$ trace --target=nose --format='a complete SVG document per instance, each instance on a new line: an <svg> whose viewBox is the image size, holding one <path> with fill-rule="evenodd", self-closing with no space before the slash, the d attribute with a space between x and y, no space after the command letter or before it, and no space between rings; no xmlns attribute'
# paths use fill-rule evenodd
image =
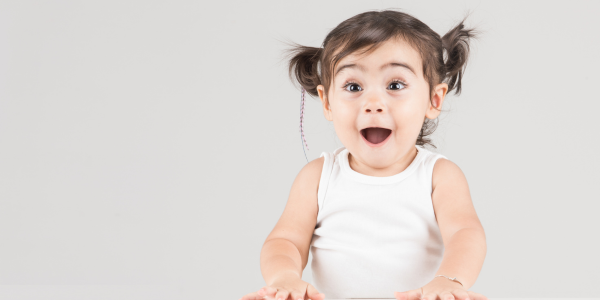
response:
<svg viewBox="0 0 600 300"><path fill-rule="evenodd" d="M374 97L368 101L368 102L365 107L365 111L368 113L370 113L373 111L379 112L383 112L384 106L383 102L381 99Z"/></svg>

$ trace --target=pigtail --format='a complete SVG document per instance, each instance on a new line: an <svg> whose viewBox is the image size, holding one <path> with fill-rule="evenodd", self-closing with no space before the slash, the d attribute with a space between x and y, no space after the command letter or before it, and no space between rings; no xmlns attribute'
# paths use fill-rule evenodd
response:
<svg viewBox="0 0 600 300"><path fill-rule="evenodd" d="M304 134L304 115L305 93L308 93L313 96L318 96L317 86L321 84L320 74L319 74L318 69L323 49L319 48L304 46L293 43L292 48L286 50L291 57L289 61L289 74L290 80L294 81L292 74L294 74L298 82L301 86L300 126L302 144L308 151L308 146ZM307 161L306 152L304 151Z"/></svg>
<svg viewBox="0 0 600 300"><path fill-rule="evenodd" d="M323 52L322 48L311 47L294 44L294 46L286 51L291 55L289 62L289 74L290 80L294 81L293 74L296 80L307 93L315 97L318 97L317 86L321 84L321 78L318 69L321 58Z"/></svg>
<svg viewBox="0 0 600 300"><path fill-rule="evenodd" d="M461 82L466 66L470 50L469 44L470 40L477 37L477 32L473 29L465 29L464 22L464 18L457 26L452 29L442 37L442 44L447 56L445 63L445 78L448 78L448 93L456 88L455 94L460 94L461 90Z"/></svg>

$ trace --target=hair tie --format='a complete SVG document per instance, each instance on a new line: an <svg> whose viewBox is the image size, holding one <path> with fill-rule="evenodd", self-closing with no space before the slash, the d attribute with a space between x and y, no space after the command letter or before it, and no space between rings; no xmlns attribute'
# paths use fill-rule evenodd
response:
<svg viewBox="0 0 600 300"><path fill-rule="evenodd" d="M303 150L308 163L308 159L306 155L306 151L304 151L304 146L306 146L306 150L309 150L306 141L304 134L303 127L303 119L304 107L305 99L304 94L305 96L305 91L304 87L301 87L301 101L300 120L300 125L301 139L303 143Z"/></svg>

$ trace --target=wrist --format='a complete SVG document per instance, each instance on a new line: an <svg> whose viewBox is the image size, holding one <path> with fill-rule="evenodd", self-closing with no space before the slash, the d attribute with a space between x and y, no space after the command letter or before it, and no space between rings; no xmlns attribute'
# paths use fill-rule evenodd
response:
<svg viewBox="0 0 600 300"><path fill-rule="evenodd" d="M458 288L464 288L464 287L460 282L441 276L437 276L439 277L433 277L435 278L431 281L434 282L444 284L449 284L457 287ZM449 278L453 278L460 281L460 279L452 277Z"/></svg>
<svg viewBox="0 0 600 300"><path fill-rule="evenodd" d="M295 270L282 270L271 277L271 280L266 282L268 284L266 285L271 285L275 282L283 280L298 279L302 279L302 275L300 274Z"/></svg>

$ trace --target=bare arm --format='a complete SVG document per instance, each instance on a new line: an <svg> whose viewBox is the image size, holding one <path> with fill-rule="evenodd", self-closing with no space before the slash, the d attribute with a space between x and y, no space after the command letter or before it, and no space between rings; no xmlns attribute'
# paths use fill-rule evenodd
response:
<svg viewBox="0 0 600 300"><path fill-rule="evenodd" d="M274 280L278 277L286 273L292 274L301 278L303 269L301 261L301 255L297 247L292 242L282 238L275 238L265 242L262 249L260 257L261 272L267 285L272 285Z"/></svg>
<svg viewBox="0 0 600 300"><path fill-rule="evenodd" d="M485 233L473 206L466 178L460 168L451 161L440 158L434 166L432 199L437 220L444 243L445 250L441 265L436 274L451 277L455 277L462 282L463 286L467 290L474 284L482 268L487 250ZM449 280L443 277L437 277L436 280Z"/></svg>
<svg viewBox="0 0 600 300"><path fill-rule="evenodd" d="M474 228L466 228L458 231L448 241L441 265L436 275L440 274L452 277L457 277L467 290L474 285L481 269L486 255L486 244L485 237L482 230ZM447 278L439 277L440 280L448 280Z"/></svg>
<svg viewBox="0 0 600 300"><path fill-rule="evenodd" d="M261 272L267 285L271 285L274 280L283 274L288 274L302 278L302 273L308 261L309 248L316 223L318 208L317 197L318 185L323 164L324 157L312 161L303 167L297 176L292 186L287 204L279 220L263 245L260 257Z"/></svg>

